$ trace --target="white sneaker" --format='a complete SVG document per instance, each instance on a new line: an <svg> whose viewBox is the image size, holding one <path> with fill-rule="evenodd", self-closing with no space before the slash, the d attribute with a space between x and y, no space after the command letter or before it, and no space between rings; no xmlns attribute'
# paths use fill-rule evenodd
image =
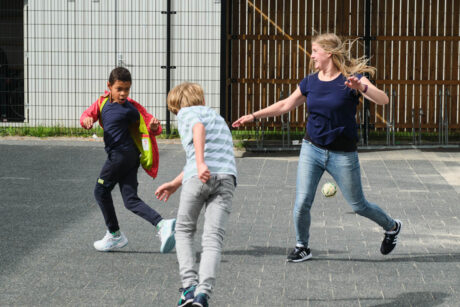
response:
<svg viewBox="0 0 460 307"><path fill-rule="evenodd" d="M167 220L163 220L163 224L158 233L159 238L160 236L161 243L160 252L163 253L167 253L171 251L175 246L175 239L174 235L175 233L175 229L176 219L169 219Z"/></svg>
<svg viewBox="0 0 460 307"><path fill-rule="evenodd" d="M116 236L112 235L108 230L107 232L103 239L94 242L94 246L96 250L105 252L110 251L117 248L121 248L127 245L128 241L125 235L120 231L120 235Z"/></svg>

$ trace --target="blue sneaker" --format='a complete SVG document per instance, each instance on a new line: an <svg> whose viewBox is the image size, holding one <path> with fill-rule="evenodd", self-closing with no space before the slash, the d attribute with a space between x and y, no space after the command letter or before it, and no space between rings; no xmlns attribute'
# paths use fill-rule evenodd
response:
<svg viewBox="0 0 460 307"><path fill-rule="evenodd" d="M199 293L194 299L192 305L192 306L197 307L208 307L208 299L209 299L208 295L207 295L203 293Z"/></svg>
<svg viewBox="0 0 460 307"><path fill-rule="evenodd" d="M174 235L175 233L175 229L176 219L170 219L166 220L163 220L163 224L159 230L159 235L161 242L160 252L163 253L167 253L171 251L175 246L175 239Z"/></svg>
<svg viewBox="0 0 460 307"><path fill-rule="evenodd" d="M195 286L191 286L186 288L180 288L179 291L181 292L181 296L179 301L178 303L178 307L183 307L190 306L194 299L194 292L196 287Z"/></svg>

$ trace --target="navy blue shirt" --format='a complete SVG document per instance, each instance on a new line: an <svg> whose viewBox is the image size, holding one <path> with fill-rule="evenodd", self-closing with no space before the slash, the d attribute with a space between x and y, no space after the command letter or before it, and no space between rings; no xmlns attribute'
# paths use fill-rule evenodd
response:
<svg viewBox="0 0 460 307"><path fill-rule="evenodd" d="M302 94L307 97L307 105L308 115L305 138L314 144L326 149L340 151L355 151L358 140L356 118L356 114L360 93L350 88L345 85L346 77L342 74L333 80L329 81L321 81L318 77L318 73L314 73L309 75L300 82L299 87ZM357 74L356 76L359 80L363 75Z"/></svg>
<svg viewBox="0 0 460 307"><path fill-rule="evenodd" d="M104 140L106 153L115 150L128 151L137 150L128 128L140 120L140 113L131 103L126 100L123 104L106 102L101 112L101 117L104 130Z"/></svg>

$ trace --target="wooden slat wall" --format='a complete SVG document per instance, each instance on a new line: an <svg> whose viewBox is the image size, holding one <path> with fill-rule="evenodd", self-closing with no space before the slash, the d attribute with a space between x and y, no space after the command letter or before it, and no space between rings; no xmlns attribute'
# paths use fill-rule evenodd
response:
<svg viewBox="0 0 460 307"><path fill-rule="evenodd" d="M422 128L427 131L434 131L438 128L440 107L443 102L449 102L449 129L460 129L460 102L459 37L460 1L442 0L371 0L371 52L370 63L378 69L373 79L376 85L390 95L396 92L395 109L389 104L382 107L370 103L371 121L377 129L385 127L387 121L394 121L397 130L411 129L413 125L412 110L415 109L415 126L418 127L418 110L423 109ZM232 120L270 105L294 91L301 80L308 74L309 54L311 50L311 37L316 33L333 32L346 38L364 37L365 0L234 0L232 4L232 26L228 37L231 47L231 75L228 80L231 84ZM303 106L291 112L292 127L304 127L306 110ZM268 126L280 127L282 118L268 118ZM352 51L354 56L360 56L365 53L362 43ZM360 111L364 110L361 103Z"/></svg>

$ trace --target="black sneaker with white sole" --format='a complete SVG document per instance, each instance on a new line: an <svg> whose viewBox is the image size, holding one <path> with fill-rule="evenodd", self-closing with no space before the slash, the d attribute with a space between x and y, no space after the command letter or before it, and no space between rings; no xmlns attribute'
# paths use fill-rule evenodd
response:
<svg viewBox="0 0 460 307"><path fill-rule="evenodd" d="M301 247L296 246L287 257L287 261L290 262L300 262L305 261L312 258L312 256L311 252L309 248Z"/></svg>
<svg viewBox="0 0 460 307"><path fill-rule="evenodd" d="M401 230L402 226L402 222L399 220L395 220L397 228L395 230L391 231L386 231L385 234L384 239L382 242L380 250L383 255L386 255L390 253L396 247L398 236Z"/></svg>

